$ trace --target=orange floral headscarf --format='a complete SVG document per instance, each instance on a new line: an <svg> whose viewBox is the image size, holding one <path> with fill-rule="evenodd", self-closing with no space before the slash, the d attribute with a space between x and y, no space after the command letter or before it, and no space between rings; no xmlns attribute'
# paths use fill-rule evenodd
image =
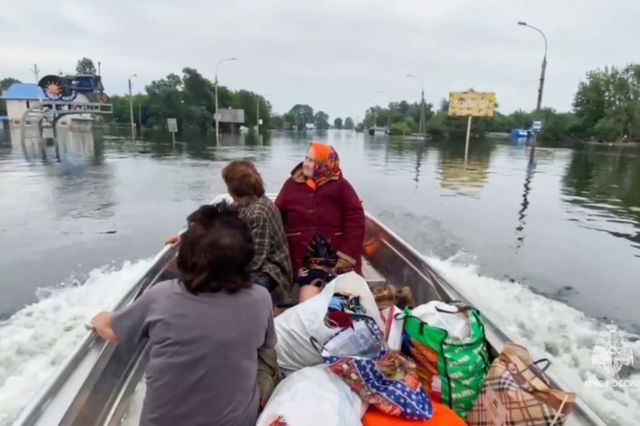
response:
<svg viewBox="0 0 640 426"><path fill-rule="evenodd" d="M314 141L311 141L309 145L310 149L312 149L315 155L314 165L314 169L312 178L307 179L306 183L310 188L314 189L332 179L339 178L341 174L339 157L333 146Z"/></svg>

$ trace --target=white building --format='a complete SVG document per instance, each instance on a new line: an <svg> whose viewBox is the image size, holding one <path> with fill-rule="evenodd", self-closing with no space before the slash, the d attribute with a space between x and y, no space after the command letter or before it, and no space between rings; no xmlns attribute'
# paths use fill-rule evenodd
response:
<svg viewBox="0 0 640 426"><path fill-rule="evenodd" d="M21 121L24 113L27 109L39 106L43 102L47 101L40 87L36 84L14 83L0 96L0 99L6 101L7 109L7 118L10 128L21 128ZM79 121L83 122L92 121L91 114L79 114L61 118L58 125L64 127L71 124L71 121ZM78 93L73 103L89 103L88 99L82 94ZM25 127L33 126L39 124L35 122L25 121Z"/></svg>

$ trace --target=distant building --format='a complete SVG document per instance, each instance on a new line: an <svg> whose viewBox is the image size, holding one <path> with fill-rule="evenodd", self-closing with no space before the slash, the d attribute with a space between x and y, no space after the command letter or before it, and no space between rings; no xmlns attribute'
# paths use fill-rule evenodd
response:
<svg viewBox="0 0 640 426"><path fill-rule="evenodd" d="M0 97L0 99L5 100L7 107L7 119L11 128L16 128L21 126L21 121L25 111L30 108L37 107L43 102L47 101L40 87L36 84L24 83L13 83ZM87 114L80 114L61 119L59 123L60 127L69 125L71 121L83 121L92 120L91 115ZM78 93L73 103L89 103L88 99L82 94ZM38 124L27 121L24 126L30 126Z"/></svg>
<svg viewBox="0 0 640 426"><path fill-rule="evenodd" d="M311 130L315 130L315 124L313 123L306 123L305 126L306 130L311 131Z"/></svg>

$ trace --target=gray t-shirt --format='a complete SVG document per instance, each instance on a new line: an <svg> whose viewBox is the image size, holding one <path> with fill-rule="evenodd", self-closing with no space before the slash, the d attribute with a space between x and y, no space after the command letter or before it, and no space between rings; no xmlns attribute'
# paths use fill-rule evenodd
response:
<svg viewBox="0 0 640 426"><path fill-rule="evenodd" d="M141 426L255 425L259 406L259 395L256 381L258 348L276 345L271 298L266 289L256 285L231 295L226 292L191 294L177 280L159 283L142 294L140 298L122 311L114 313L112 327L120 342L124 345L148 336L150 344L150 360L146 370L146 394L140 422Z"/></svg>

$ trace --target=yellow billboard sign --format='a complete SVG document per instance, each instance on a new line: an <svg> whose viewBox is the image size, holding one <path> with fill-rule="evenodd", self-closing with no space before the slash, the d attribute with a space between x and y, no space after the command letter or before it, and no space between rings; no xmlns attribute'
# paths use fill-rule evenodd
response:
<svg viewBox="0 0 640 426"><path fill-rule="evenodd" d="M448 116L460 117L463 116L468 117L472 116L479 117L491 117L494 115L496 98L495 92L477 92L472 91L468 92L450 92L449 99L449 105Z"/></svg>

